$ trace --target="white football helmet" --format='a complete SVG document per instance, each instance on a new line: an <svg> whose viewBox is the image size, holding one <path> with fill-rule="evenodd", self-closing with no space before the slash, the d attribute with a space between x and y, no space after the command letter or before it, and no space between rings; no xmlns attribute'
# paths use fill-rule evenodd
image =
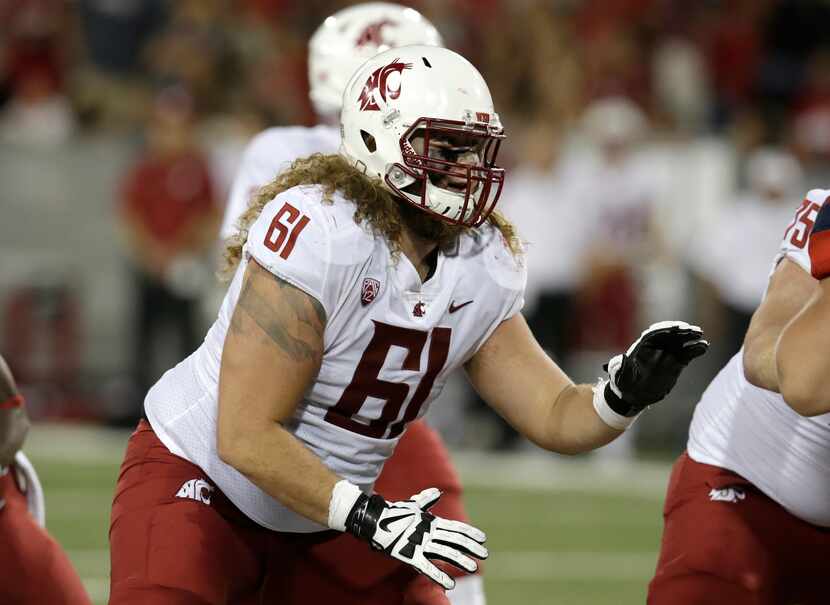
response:
<svg viewBox="0 0 830 605"><path fill-rule="evenodd" d="M476 227L488 217L499 197L504 183L504 170L494 164L504 133L486 82L474 66L457 53L444 48L425 46L408 46L383 52L366 62L352 77L346 88L341 115L341 153L368 176L380 178L399 197L451 223Z"/></svg>
<svg viewBox="0 0 830 605"><path fill-rule="evenodd" d="M368 59L391 48L415 44L434 46L444 46L441 37L435 27L416 10L395 4L382 2L371 2L345 8L328 17L312 36L309 43L309 73L310 97L316 113L322 117L336 116L340 110L343 91L351 75Z"/></svg>

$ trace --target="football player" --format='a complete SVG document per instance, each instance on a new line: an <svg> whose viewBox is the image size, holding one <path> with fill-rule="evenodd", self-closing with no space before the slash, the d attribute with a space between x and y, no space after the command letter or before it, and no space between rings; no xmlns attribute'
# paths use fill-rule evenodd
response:
<svg viewBox="0 0 830 605"><path fill-rule="evenodd" d="M159 379L144 400L147 419L130 439L116 490L111 521L112 580L111 603L274 603L291 596L291 578L309 550L344 531L451 590L455 581L434 563L441 560L471 573L488 554L482 530L429 512L442 494L430 487L396 502L373 490L374 483L407 425L424 413L453 371L462 367L483 399L533 442L553 452L576 453L602 446L621 434L645 408L665 398L685 366L708 348L699 328L675 321L651 325L626 352L609 360L606 377L594 385L574 385L535 342L520 312L525 281L521 250L511 225L494 211L506 175L496 162L504 132L484 79L464 57L441 47L413 45L382 52L362 65L348 82L343 99L340 153L299 159L258 192L240 220L240 232L225 251L232 280L218 317L198 350ZM303 586L306 602L319 602L312 586ZM357 602L345 591L337 602ZM387 603L404 602L390 593Z"/></svg>
<svg viewBox="0 0 830 605"><path fill-rule="evenodd" d="M0 356L0 560L4 561L0 569L0 601L5 605L39 605L45 603L60 605L84 605L91 604L78 576L65 553L43 528L45 514L42 491L36 473L26 457L20 450L29 430L29 419L12 375L5 361Z"/></svg>
<svg viewBox="0 0 830 605"><path fill-rule="evenodd" d="M808 240L809 268L812 275L820 283L813 297L800 313L785 327L777 343L776 354L777 369L781 393L785 400L795 411L804 416L814 416L830 413L830 393L826 386L828 367L824 353L830 350L830 337L827 332L830 325L830 282L826 279L830 273L830 204L826 204L829 191L817 193L817 199L824 199L818 212Z"/></svg>
<svg viewBox="0 0 830 605"><path fill-rule="evenodd" d="M311 37L309 44L309 67L310 99L320 123L314 127L276 127L267 129L255 137L247 148L233 184L221 230L222 238L236 234L235 224L246 209L253 193L296 159L314 153L336 153L340 143L338 123L344 89L350 76L366 60L386 49L413 44L442 46L442 40L436 28L414 9L390 3L364 3L345 8L328 17ZM407 590L414 594L432 594L436 603L446 603L446 598L425 577L402 569L403 564L366 548L351 535L345 534L310 550L313 564L302 566L304 573L294 575L296 585L315 585L322 598L324 592L335 598L346 590L364 597L385 594L384 585L401 586L401 577L414 576ZM375 487L391 499L403 499L430 486L438 487L444 495L432 511L454 520L467 521L460 482L440 436L422 420L411 424L383 469ZM455 577L456 587L446 595L453 605L484 605L485 599L480 573L466 574L448 566L444 569Z"/></svg>
<svg viewBox="0 0 830 605"><path fill-rule="evenodd" d="M828 342L823 331L822 286L815 280L826 275L826 257L822 251L825 220L816 217L830 198L830 190L810 190L786 230L763 300L753 315L741 349L709 384L695 410L686 450L676 462L669 482L664 511L664 529L658 567L649 587L649 605L721 603L756 605L791 603L807 605L827 603L826 560L830 550L830 421L819 366L824 363ZM785 397L800 412L814 417L804 417L788 406Z"/></svg>

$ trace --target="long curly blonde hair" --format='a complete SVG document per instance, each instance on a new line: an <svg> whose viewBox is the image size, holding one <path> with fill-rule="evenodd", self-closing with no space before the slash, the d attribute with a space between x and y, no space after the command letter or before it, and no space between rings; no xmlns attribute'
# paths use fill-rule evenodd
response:
<svg viewBox="0 0 830 605"><path fill-rule="evenodd" d="M367 223L374 232L386 238L394 255L400 254L404 214L417 220L429 216L417 210L413 213L408 212L407 205L397 201L379 178L368 177L350 164L340 155L316 154L295 160L289 168L278 175L274 180L258 189L253 195L247 208L236 223L237 233L226 240L226 247L224 251L224 263L219 276L226 280L231 278L242 258L242 250L250 228L260 214L264 206L280 193L299 185L320 185L323 190L323 200L330 204L336 190L356 204L354 219L358 224ZM487 219L500 231L513 254L520 254L521 244L513 225L500 214L493 211ZM453 226L431 219L430 224L440 245L445 245L469 228Z"/></svg>

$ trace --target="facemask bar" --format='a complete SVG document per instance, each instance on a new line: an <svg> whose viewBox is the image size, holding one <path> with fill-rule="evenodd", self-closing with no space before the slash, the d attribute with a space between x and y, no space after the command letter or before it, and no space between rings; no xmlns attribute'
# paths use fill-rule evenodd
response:
<svg viewBox="0 0 830 605"><path fill-rule="evenodd" d="M504 136L502 127L479 122L468 122L420 117L401 136L400 143L404 164L393 164L397 168L420 184L420 198L413 199L416 194L404 192L392 182L388 173L385 180L388 186L399 195L414 205L446 222L475 228L485 221L493 210L502 192L504 181L504 170L495 164L501 142ZM429 141L436 134L479 138L483 140L480 155L480 165L470 165L429 156ZM457 219L447 215L448 208L443 213L427 205L427 185L430 181L430 174L466 180L463 205ZM417 154L410 141L414 134L423 131L423 153Z"/></svg>

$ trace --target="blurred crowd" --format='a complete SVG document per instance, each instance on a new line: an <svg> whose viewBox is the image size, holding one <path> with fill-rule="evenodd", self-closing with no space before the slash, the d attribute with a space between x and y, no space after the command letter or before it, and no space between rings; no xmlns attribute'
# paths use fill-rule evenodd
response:
<svg viewBox="0 0 830 605"><path fill-rule="evenodd" d="M468 57L486 76L505 121L512 129L539 120L560 131L573 127L590 101L618 95L635 101L663 137L729 131L743 149L767 139L788 140L804 158L828 153L827 108L830 96L830 55L825 24L830 8L819 0L714 0L692 3L675 0L416 0L410 3L440 27L448 46ZM100 129L134 130L142 126L158 89L179 84L193 96L195 117L207 128L211 122L229 120L251 129L263 124L310 124L315 120L306 93L306 44L310 35L326 16L349 2L314 0L301 3L273 0L1 0L0 5L0 95L4 141L58 143L78 132Z"/></svg>
<svg viewBox="0 0 830 605"><path fill-rule="evenodd" d="M716 345L710 372L740 347L744 329L763 292L778 241L806 189L830 183L830 6L822 0L509 0L426 0L407 2L436 24L449 47L464 54L486 77L508 135L501 162L510 170L501 208L516 224L527 245L530 276L525 312L540 342L576 377L591 381L597 360L629 343L648 321L679 314L703 323ZM24 153L67 153L103 136L129 140L135 154L111 199L133 285L133 378L138 393L154 380L164 363L151 364L155 334L173 325L180 351L192 351L205 328L196 304L209 295L217 226L241 151L252 135L268 125L311 125L316 120L308 100L307 39L327 15L350 3L327 0L0 0L0 146ZM0 347L26 382L25 298L6 296ZM513 435L505 428L490 445L510 447Z"/></svg>

